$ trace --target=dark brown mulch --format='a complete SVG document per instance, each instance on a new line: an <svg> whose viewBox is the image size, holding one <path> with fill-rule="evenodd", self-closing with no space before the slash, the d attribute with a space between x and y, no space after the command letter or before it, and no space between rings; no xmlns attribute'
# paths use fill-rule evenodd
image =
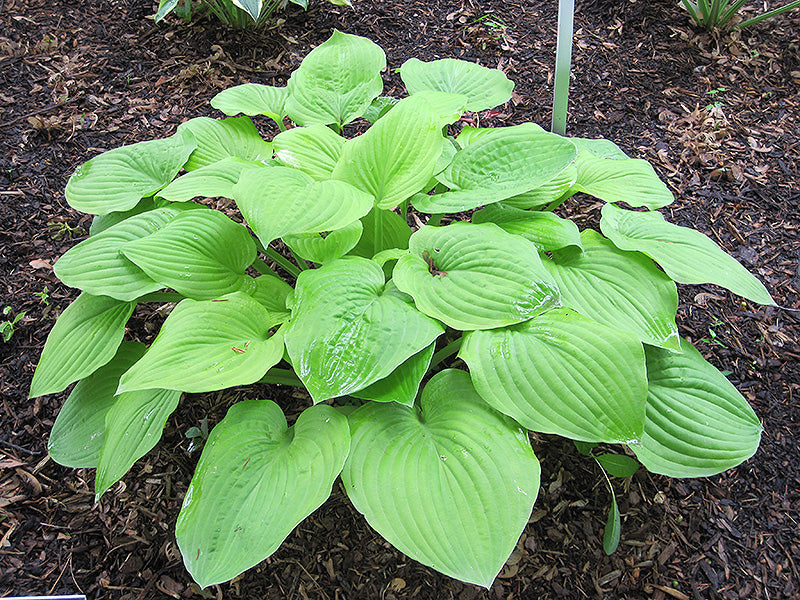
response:
<svg viewBox="0 0 800 600"><path fill-rule="evenodd" d="M543 436L534 441L543 469L543 485L529 527L491 591L453 581L399 554L366 525L337 486L331 499L296 529L277 554L231 583L210 590L207 597L315 599L578 598L787 599L800 597L800 465L796 395L800 396L800 235L800 17L790 14L739 33L716 37L693 28L676 2L593 1L578 7L569 133L615 140L632 156L649 159L677 195L667 217L708 234L764 280L781 308L759 307L711 286L681 288L681 331L739 387L765 423L760 452L739 468L705 480L672 480L640 472L629 482L616 482L624 524L620 549L607 558L601 544L608 495L597 469L565 441ZM517 84L514 98L493 123L549 122L556 2L356 2L355 10L315 3L307 13L290 7L281 24L261 34L228 31L213 22L153 24L154 3L138 0L78 0L68 3L6 0L0 15L0 307L24 314L9 342L0 346L0 594L86 593L89 598L200 598L183 567L174 540L174 522L198 454L189 452L184 432L206 417L213 426L236 398L272 397L293 408L306 401L278 388L264 386L186 398L168 423L161 444L94 506L92 471L61 468L46 457L46 439L65 394L28 401L27 386L53 319L77 295L54 278L50 265L87 232L89 219L67 207L61 190L73 168L104 149L170 134L185 118L214 114L207 101L225 87L247 81L281 85L307 52L328 37L333 28L370 37L388 51L387 93L398 93L400 81L393 70L407 58L457 57L504 69ZM599 206L574 202L570 208L594 219Z"/></svg>

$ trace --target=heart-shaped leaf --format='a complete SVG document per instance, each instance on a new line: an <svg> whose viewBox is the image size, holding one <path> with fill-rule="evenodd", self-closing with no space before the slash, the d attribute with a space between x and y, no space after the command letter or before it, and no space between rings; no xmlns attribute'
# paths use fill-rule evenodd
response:
<svg viewBox="0 0 800 600"><path fill-rule="evenodd" d="M576 154L575 146L566 139L545 131L540 127L531 123L493 130L490 134L481 136L458 152L448 167L436 178L453 191L431 195L419 194L412 199L414 207L425 213L452 213L464 211L512 197L534 189L550 181L574 161Z"/></svg>
<svg viewBox="0 0 800 600"><path fill-rule="evenodd" d="M280 123L286 115L285 102L288 96L288 90L284 87L277 87L254 83L248 83L225 89L216 95L211 101L211 106L230 116L241 114L248 116L264 115Z"/></svg>
<svg viewBox="0 0 800 600"><path fill-rule="evenodd" d="M287 166L297 168L318 181L330 179L334 169L341 155L346 140L332 131L328 126L318 124L307 127L297 127L278 134L273 140L273 146L277 161Z"/></svg>
<svg viewBox="0 0 800 600"><path fill-rule="evenodd" d="M285 332L286 347L296 372L309 391L315 403L354 392L386 377L405 361L431 344L443 331L441 324L418 312L407 297L385 283L383 271L375 262L363 258L347 257L330 263L318 269L303 271L298 278L292 306L292 318Z"/></svg>
<svg viewBox="0 0 800 600"><path fill-rule="evenodd" d="M113 149L91 159L79 167L70 177L65 190L66 200L75 210L100 215L116 211L126 211L135 207L142 198L152 195L171 181L187 161L197 145L193 135L179 130L178 134L165 139L146 141Z"/></svg>
<svg viewBox="0 0 800 600"><path fill-rule="evenodd" d="M320 233L312 233L284 236L283 241L289 246L291 250L302 258L320 264L325 264L343 256L354 248L361 236L363 227L360 221L356 221L343 228L328 232L324 236Z"/></svg>
<svg viewBox="0 0 800 600"><path fill-rule="evenodd" d="M234 198L243 216L266 248L273 240L283 236L335 230L345 227L368 213L373 203L372 196L342 181L316 181L310 176L296 169L280 166L267 169L252 169L244 171L233 190Z"/></svg>
<svg viewBox="0 0 800 600"><path fill-rule="evenodd" d="M136 302L122 302L106 296L93 296L83 292L60 316L47 338L40 360L33 377L29 394L31 398L64 390L68 385L89 375L112 359L124 336L125 324L135 308Z"/></svg>
<svg viewBox="0 0 800 600"><path fill-rule="evenodd" d="M466 372L446 369L433 377L425 387L418 410L395 403L369 403L349 415L352 438L351 450L341 476L347 493L356 508L387 541L412 558L449 576L488 588L508 558L528 521L539 487L540 468L526 435L517 424L489 408L475 392Z"/></svg>
<svg viewBox="0 0 800 600"><path fill-rule="evenodd" d="M186 204L154 209L131 217L83 241L66 252L54 265L54 271L61 281L70 286L91 294L109 296L118 300L131 301L142 295L161 289L164 285L155 281L122 254L121 249L127 243L149 236L163 227L183 211L197 206Z"/></svg>
<svg viewBox="0 0 800 600"><path fill-rule="evenodd" d="M635 212L622 209L607 203L602 209L601 230L619 249L643 252L655 260L674 281L687 284L713 283L724 287L741 296L762 304L775 304L766 288L738 262L710 239L698 231L666 222L663 216L656 212Z"/></svg>
<svg viewBox="0 0 800 600"><path fill-rule="evenodd" d="M507 232L521 236L534 243L539 251L551 251L571 246L582 248L579 229L571 220L561 218L550 212L524 210L507 206L503 203L495 203L475 212L472 216L472 222L477 224L488 222L494 223Z"/></svg>
<svg viewBox="0 0 800 600"><path fill-rule="evenodd" d="M332 177L349 183L373 195L378 208L391 209L421 190L433 177L436 165L446 141L442 134L443 115L450 115L445 121L457 120L463 97L444 94L432 96L428 93L410 97L402 100L364 134L347 142Z"/></svg>
<svg viewBox="0 0 800 600"><path fill-rule="evenodd" d="M143 356L146 348L143 344L136 342L122 342L110 361L77 383L59 412L51 431L48 443L48 452L56 463L73 468L96 468L105 438L105 417L116 400L115 395L120 376Z"/></svg>
<svg viewBox="0 0 800 600"><path fill-rule="evenodd" d="M544 268L535 247L523 238L507 233L494 224L456 223L445 227L423 227L413 234L410 241L410 254L399 259L394 270L393 279L398 288L412 296L418 309L456 329L467 330L501 327L524 321L559 304L558 288Z"/></svg>
<svg viewBox="0 0 800 600"><path fill-rule="evenodd" d="M345 124L360 116L383 89L383 82L380 73L386 66L385 54L381 48L366 38L335 31L328 40L310 52L303 60L299 69L293 72L287 84L289 95L286 101L285 109L291 120L300 125L324 124Z"/></svg>
<svg viewBox="0 0 800 600"><path fill-rule="evenodd" d="M311 406L301 413L293 427L289 428L280 408L270 400L248 400L233 405L226 416L211 432L183 502L176 526L176 537L187 569L202 588L227 581L271 555L295 527L327 499L349 451L350 437L347 419L328 405Z"/></svg>
<svg viewBox="0 0 800 600"><path fill-rule="evenodd" d="M151 235L129 242L122 247L122 253L152 279L165 287L169 287L190 298L202 300L215 298L236 291L252 292L254 285L253 278L245 274L245 269L256 259L256 246L246 228L230 219L221 212L213 210L195 210L184 212L174 218L165 226Z"/></svg>
<svg viewBox="0 0 800 600"><path fill-rule="evenodd" d="M408 92L411 95L427 90L461 94L467 97L466 109L470 111L477 112L492 108L505 103L511 98L514 85L502 71L481 66L471 62L453 59L442 59L429 62L424 62L412 57L401 66L400 74Z"/></svg>
<svg viewBox="0 0 800 600"><path fill-rule="evenodd" d="M188 172L229 157L237 157L246 161L255 161L266 163L272 159L272 145L261 138L250 118L246 117L229 118L221 120L214 119L207 117L198 117L181 124L178 128L178 132L189 131L197 141L197 147L192 153L184 167Z"/></svg>
<svg viewBox="0 0 800 600"><path fill-rule="evenodd" d="M550 311L524 323L508 328L473 332L467 335L459 355L469 366L473 382L478 392L492 407L510 416L526 428L539 432L556 434L576 440L591 442L623 443L639 438L643 429L647 383L643 345L633 335L621 332L586 318L568 309Z"/></svg>
<svg viewBox="0 0 800 600"><path fill-rule="evenodd" d="M283 316L273 314L249 296L239 292L215 300L208 301L182 300L166 319L159 334L146 354L121 377L118 392L159 388L192 392L205 392L253 383L262 377L270 367L280 361L283 355L283 341L281 333L271 334L270 329L281 322Z"/></svg>
<svg viewBox="0 0 800 600"><path fill-rule="evenodd" d="M675 350L679 349L677 326L675 322L678 300L676 285L644 254L619 250L608 240L593 230L584 230L581 235L584 251L580 252L570 249L553 252L553 260L543 260L545 267L555 279L561 292L563 304L598 322L636 335L642 342Z"/></svg>
<svg viewBox="0 0 800 600"><path fill-rule="evenodd" d="M733 385L688 342L681 340L681 355L656 348L647 348L647 363L649 386L644 433L639 443L629 445L643 465L652 472L673 477L703 477L716 474L738 465L753 455L758 447L761 433L761 424L750 406Z"/></svg>
<svg viewBox="0 0 800 600"><path fill-rule="evenodd" d="M428 370L434 353L434 344L411 357L399 366L388 376L359 391L352 393L353 397L380 402L396 402L408 406L413 406L418 393L421 382Z"/></svg>
<svg viewBox="0 0 800 600"><path fill-rule="evenodd" d="M232 188L237 182L242 171L246 168L261 164L253 161L247 161L234 157L227 157L218 161L196 169L176 179L157 193L159 197L172 202L184 202L197 197L219 197L232 198ZM263 168L268 168L267 165L273 165L275 161L267 163Z"/></svg>

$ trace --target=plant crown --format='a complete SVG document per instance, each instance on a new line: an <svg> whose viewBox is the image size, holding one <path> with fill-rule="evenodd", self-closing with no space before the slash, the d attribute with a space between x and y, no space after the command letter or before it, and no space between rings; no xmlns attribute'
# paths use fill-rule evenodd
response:
<svg viewBox="0 0 800 600"><path fill-rule="evenodd" d="M189 21L196 16L209 14L213 15L224 24L236 29L259 28L266 25L275 12L285 9L289 2L300 6L304 9L308 9L308 0L160 0L154 21L158 23L170 13L174 13L185 21ZM328 0L330 4L352 6L350 0Z"/></svg>
<svg viewBox="0 0 800 600"><path fill-rule="evenodd" d="M61 465L96 469L97 500L155 444L182 394L210 392L261 381L304 386L312 401L292 426L271 399L236 402L210 432L177 520L177 538L187 569L202 587L229 580L273 553L295 526L325 501L339 476L350 500L376 530L403 553L451 577L489 587L513 549L528 520L539 488L540 470L527 431L564 435L589 456L597 443L620 444L651 472L676 477L708 476L736 466L756 452L761 424L741 394L678 333L676 283L721 285L755 303L774 304L763 285L710 239L692 229L671 224L657 210L674 199L647 161L629 158L610 140L560 137L530 123L499 128L450 128L467 111L483 111L509 101L513 85L502 72L458 60L407 61L399 71L410 96L399 100L381 96L385 54L368 39L337 32L305 58L284 89L251 83L224 90L211 103L230 117L189 119L170 137L109 150L78 167L66 186L66 199L75 209L96 215L89 235L54 264L59 279L83 292L61 315L47 340L30 389L31 397L60 392L77 380L52 429L48 452ZM126 323L139 303L177 302L150 347L126 339ZM600 232L579 227L553 211L578 191L603 201ZM629 477L639 464L625 452L594 457L608 474ZM270 142L262 139L249 116L267 115L282 129ZM619 539L619 512L613 502L604 547L611 552ZM207 207L193 198L230 198L241 216ZM365 133L347 140L339 132L359 117L373 123ZM406 222L409 203L423 220L428 223L412 229Z"/></svg>

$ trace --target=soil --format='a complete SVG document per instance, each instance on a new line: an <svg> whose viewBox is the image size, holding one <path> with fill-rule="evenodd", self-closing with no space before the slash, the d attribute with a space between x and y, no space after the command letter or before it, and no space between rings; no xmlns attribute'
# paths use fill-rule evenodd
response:
<svg viewBox="0 0 800 600"><path fill-rule="evenodd" d="M252 386L230 392L187 396L168 422L161 443L97 504L93 504L93 471L62 468L47 457L46 438L66 394L28 400L27 388L48 332L77 292L59 283L50 266L67 249L86 236L90 220L66 206L62 190L71 171L97 153L125 144L169 135L187 118L219 115L208 102L222 88L249 81L282 86L303 56L337 29L369 37L387 50L386 94L401 93L396 69L406 59L460 58L503 69L516 84L513 100L496 113L473 116L483 124L549 123L557 3L464 0L384 1L356 0L354 9L316 2L305 12L291 4L277 23L260 33L232 31L207 18L188 25L173 17L156 27L152 19L156 4L148 0L4 0L0 12L0 309L11 307L2 322L22 313L11 338L0 346L0 595L86 594L90 598L396 599L788 599L800 597L800 454L798 450L800 378L800 12L790 13L739 32L715 36L693 27L677 1L589 0L577 7L569 134L612 139L632 156L649 160L674 192L677 201L664 211L670 221L700 229L741 261L765 283L780 307L760 307L712 286L681 286L680 330L752 403L765 428L759 452L743 465L713 478L676 480L639 472L632 479L614 481L623 525L621 547L611 556L604 555L601 541L610 497L598 468L563 439L538 435L533 442L542 463L542 487L532 518L510 560L490 590L459 583L409 559L388 545L353 509L337 483L332 498L302 523L274 555L232 582L200 592L185 571L174 540L174 523L199 453L190 451L185 432L206 417L212 427L236 399L270 397L298 412L309 401L280 387ZM583 199L566 208L596 220L599 204ZM138 312L131 328L152 336Z"/></svg>

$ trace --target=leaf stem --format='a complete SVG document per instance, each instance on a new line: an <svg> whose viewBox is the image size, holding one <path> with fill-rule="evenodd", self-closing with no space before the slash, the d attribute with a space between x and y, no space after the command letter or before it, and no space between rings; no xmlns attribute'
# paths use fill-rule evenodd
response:
<svg viewBox="0 0 800 600"><path fill-rule="evenodd" d="M374 238L373 243L373 256L383 250L383 220L381 210L376 207L373 210Z"/></svg>
<svg viewBox="0 0 800 600"><path fill-rule="evenodd" d="M297 387L304 387L304 385L294 372L288 369L272 368L258 381L261 383L287 385Z"/></svg>
<svg viewBox="0 0 800 600"><path fill-rule="evenodd" d="M431 369L449 357L457 353L460 349L463 342L463 337L459 337L434 354L432 358Z"/></svg>
<svg viewBox="0 0 800 600"><path fill-rule="evenodd" d="M142 296L136 299L136 303L159 302L157 303L178 302L186 298L182 294L175 292L154 292Z"/></svg>
<svg viewBox="0 0 800 600"><path fill-rule="evenodd" d="M298 255L295 251L290 249L291 253L301 270L306 270L311 268L308 262Z"/></svg>

